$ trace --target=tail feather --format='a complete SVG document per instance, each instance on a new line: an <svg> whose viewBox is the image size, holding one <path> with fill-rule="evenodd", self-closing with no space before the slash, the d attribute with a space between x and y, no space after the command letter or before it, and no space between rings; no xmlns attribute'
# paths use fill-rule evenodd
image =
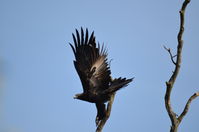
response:
<svg viewBox="0 0 199 132"><path fill-rule="evenodd" d="M129 79L123 78L119 77L121 78L114 79L112 82L112 83L109 88L104 91L104 94L108 94L113 93L122 88L127 86L131 81L133 81L134 78Z"/></svg>

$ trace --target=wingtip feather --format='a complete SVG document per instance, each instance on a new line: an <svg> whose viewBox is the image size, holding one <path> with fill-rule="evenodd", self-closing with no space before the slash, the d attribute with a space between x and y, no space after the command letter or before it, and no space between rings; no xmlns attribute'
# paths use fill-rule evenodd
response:
<svg viewBox="0 0 199 132"><path fill-rule="evenodd" d="M77 38L78 46L80 46L80 36L78 30L76 28L76 34Z"/></svg>
<svg viewBox="0 0 199 132"><path fill-rule="evenodd" d="M83 46L84 42L84 32L82 26L81 28L81 43Z"/></svg>

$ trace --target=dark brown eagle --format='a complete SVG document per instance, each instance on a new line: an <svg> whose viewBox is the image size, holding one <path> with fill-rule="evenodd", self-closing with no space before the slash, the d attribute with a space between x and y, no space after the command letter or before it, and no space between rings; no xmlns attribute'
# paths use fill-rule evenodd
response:
<svg viewBox="0 0 199 132"><path fill-rule="evenodd" d="M72 34L74 42L74 46L70 43L69 43L73 51L75 56L74 65L79 76L83 87L83 93L79 94L76 94L74 98L93 103L97 104L96 105L97 111L96 122L96 126L106 115L106 113L105 102L109 101L110 98L112 94L113 94L118 90L128 85L133 79L120 78L112 79L111 77L111 73L109 65L107 61L107 52L103 44L101 48L99 44L99 42L97 46L95 39L94 33L93 31L89 38L88 28L87 30L86 28L85 36L83 30L81 27L81 32L80 34L76 28L76 36Z"/></svg>

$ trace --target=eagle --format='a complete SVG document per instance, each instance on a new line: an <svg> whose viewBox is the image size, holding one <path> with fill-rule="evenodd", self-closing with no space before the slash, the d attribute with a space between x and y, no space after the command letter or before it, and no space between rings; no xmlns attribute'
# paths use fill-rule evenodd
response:
<svg viewBox="0 0 199 132"><path fill-rule="evenodd" d="M101 120L106 116L106 107L105 103L110 100L111 95L112 95L118 90L128 85L133 79L133 78L128 79L120 77L118 78L112 79L111 74L110 67L107 58L107 51L103 44L101 47L99 43L97 44L95 40L94 31L92 32L90 36L89 35L87 27L85 33L82 27L80 33L76 28L76 35L72 34L74 44L69 43L73 51L75 58L74 62L74 66L78 74L82 84L83 89L83 93L77 94L74 97L74 99L78 99L84 101L90 102L91 103L95 103L97 110L97 114L95 122L97 126Z"/></svg>

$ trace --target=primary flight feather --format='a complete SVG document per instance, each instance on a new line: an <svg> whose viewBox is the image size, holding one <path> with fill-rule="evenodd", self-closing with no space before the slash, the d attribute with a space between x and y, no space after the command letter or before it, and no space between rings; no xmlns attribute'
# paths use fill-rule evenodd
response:
<svg viewBox="0 0 199 132"><path fill-rule="evenodd" d="M77 29L76 31L76 35L72 34L74 43L73 46L70 42L70 45L72 49L75 56L74 65L77 72L80 78L83 88L83 93L79 94L76 94L74 98L93 103L97 104L96 105L97 111L96 122L96 126L106 115L106 113L105 102L109 101L111 95L115 93L115 92L123 87L127 86L133 79L133 78L129 79L123 78L117 78L112 80L111 75L111 73L109 65L107 61L107 52L103 44L100 48L100 43L96 44L94 33L93 31L89 37L88 29L86 29L85 35L83 30L81 27L81 33L79 33Z"/></svg>

